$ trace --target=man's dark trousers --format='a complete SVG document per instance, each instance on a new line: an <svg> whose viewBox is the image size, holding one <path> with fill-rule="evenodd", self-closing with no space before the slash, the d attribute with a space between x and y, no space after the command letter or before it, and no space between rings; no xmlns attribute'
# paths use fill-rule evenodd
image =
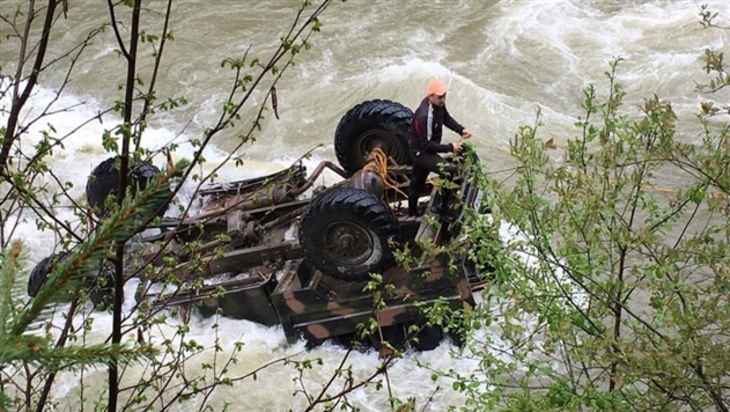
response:
<svg viewBox="0 0 730 412"><path fill-rule="evenodd" d="M411 154L413 165L413 171L410 184L408 202L409 214L413 216L418 214L417 206L419 196L424 192L426 180L430 172L438 173L441 178L447 179L450 177L453 167L450 163L437 154L421 152Z"/></svg>

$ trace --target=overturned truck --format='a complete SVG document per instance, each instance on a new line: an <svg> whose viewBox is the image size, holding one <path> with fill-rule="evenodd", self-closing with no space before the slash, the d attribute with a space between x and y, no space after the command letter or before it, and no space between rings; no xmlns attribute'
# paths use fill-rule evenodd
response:
<svg viewBox="0 0 730 412"><path fill-rule="evenodd" d="M373 100L356 105L340 120L335 135L335 148L339 165L324 160L309 175L301 161L274 174L246 180L209 185L198 193L204 206L193 215L184 219L163 218L155 227L158 232L140 237L137 256L129 261L148 266L175 262L170 270L176 277L175 281L142 275L136 299L157 307L196 308L203 316L216 313L269 325L282 325L290 343L301 338L315 344L331 338L346 341L355 335L360 324L374 319L384 337L396 341L404 339L409 325L426 325L421 308L437 301L457 307L474 304L473 293L485 286L486 280L467 258L465 249L459 256L431 252L462 239L462 221L467 208L479 211L482 194L476 184L474 171L462 157L450 159L455 170L448 185L429 185L421 197L419 217L408 216L403 206L411 172L407 136L413 112L400 104L385 100ZM110 159L93 170L86 188L89 204L101 215L105 198L113 191L118 172ZM49 256L36 267L29 281L29 294L38 291L55 258ZM141 187L154 172L147 163L133 169L131 178ZM313 187L326 168L343 179L329 187ZM443 333L435 328L422 328L429 338L420 340L423 349L439 341ZM371 279L381 279L388 293L373 294ZM92 289L104 288L90 282ZM473 163L477 154L469 153Z"/></svg>

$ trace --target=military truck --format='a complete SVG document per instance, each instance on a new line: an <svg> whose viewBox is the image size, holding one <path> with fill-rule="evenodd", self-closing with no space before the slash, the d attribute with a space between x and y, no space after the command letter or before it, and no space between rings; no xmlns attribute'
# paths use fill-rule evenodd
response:
<svg viewBox="0 0 730 412"><path fill-rule="evenodd" d="M281 325L290 343L304 337L311 345L333 338L343 341L353 337L361 323L373 318L388 340L404 340L409 326L426 324L421 308L437 301L458 307L474 304L474 292L486 286L485 278L466 257L466 251L459 257L429 252L462 239L461 223L467 209L479 211L482 195L475 181L476 153L450 158L454 172L446 185L429 184L421 199L422 217L409 217L404 206L411 171L407 137L413 113L401 104L386 100L370 100L355 106L342 117L336 129L334 146L339 165L324 160L309 175L301 160L279 172L251 179L209 185L198 192L203 207L187 218L164 218L153 227L158 232L139 237L132 266L159 265L172 259L176 263L170 272L177 274L174 281L141 275L136 299L161 308L180 306L186 314L192 306L206 317L215 313L269 325ZM94 168L85 189L90 207L101 216L105 199L115 191L118 174L113 157ZM54 262L64 257L56 254L38 263L29 280L29 295L37 293ZM133 166L130 179L141 187L160 170L146 162ZM107 296L97 280L109 285L110 271L103 268L89 279L92 296ZM442 338L442 331L425 327L421 333L421 350L432 346ZM342 179L330 187L313 187L326 168ZM389 292L377 295L365 287L374 279L381 279ZM402 259L407 249L409 264Z"/></svg>

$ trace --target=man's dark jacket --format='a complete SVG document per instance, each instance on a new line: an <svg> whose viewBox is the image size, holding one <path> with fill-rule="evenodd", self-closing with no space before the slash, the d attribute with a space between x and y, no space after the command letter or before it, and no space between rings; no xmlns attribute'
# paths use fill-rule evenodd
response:
<svg viewBox="0 0 730 412"><path fill-rule="evenodd" d="M442 126L445 126L461 135L465 128L452 118L448 112L445 106L439 106L431 105L428 98L424 98L414 114L410 131L410 146L412 155L418 156L422 153L435 153L450 152L454 150L452 144L441 144L442 134Z"/></svg>

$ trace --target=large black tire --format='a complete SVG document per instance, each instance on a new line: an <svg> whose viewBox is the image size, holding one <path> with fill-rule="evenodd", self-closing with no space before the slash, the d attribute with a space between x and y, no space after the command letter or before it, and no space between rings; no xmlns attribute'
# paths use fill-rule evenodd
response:
<svg viewBox="0 0 730 412"><path fill-rule="evenodd" d="M353 281L368 280L371 272L382 272L394 260L388 243L399 240L399 228L397 220L390 208L381 200L367 191L346 187L335 187L321 194L313 200L305 213L300 226L299 238L305 253L305 259L314 267L326 274L342 280Z"/></svg>
<svg viewBox="0 0 730 412"><path fill-rule="evenodd" d="M437 326L429 326L424 324L419 331L417 337L417 341L413 343L414 350L423 351L429 351L434 349L439 346L439 345L444 338L443 330Z"/></svg>
<svg viewBox="0 0 730 412"><path fill-rule="evenodd" d="M38 262L31 272L28 281L27 291L29 296L35 297L45 283L49 275L53 270L55 265L63 259L68 254L65 252L61 252L47 257Z"/></svg>
<svg viewBox="0 0 730 412"><path fill-rule="evenodd" d="M351 175L363 167L371 150L379 146L392 158L399 164L404 165L411 163L408 138L413 112L408 108L399 103L387 100L372 100L358 104L346 113L339 122L335 134L335 150L338 161L344 170Z"/></svg>
<svg viewBox="0 0 730 412"><path fill-rule="evenodd" d="M119 172L116 166L117 157L112 157L97 165L88 177L86 187L86 195L88 204L95 212L99 216L103 216L107 213L104 206L107 198L111 195L118 195L119 176ZM146 161L143 161L130 166L130 184L133 190L143 190L152 179L158 175L160 171L157 167Z"/></svg>
<svg viewBox="0 0 730 412"><path fill-rule="evenodd" d="M91 301L97 309L102 309L110 306L113 301L114 283L114 272L111 266L105 264L95 273L86 274L82 285L86 290ZM42 259L33 269L29 277L27 290L29 296L35 297L46 282L48 277L59 263L68 256L68 252L61 252ZM62 295L59 300L65 300Z"/></svg>

